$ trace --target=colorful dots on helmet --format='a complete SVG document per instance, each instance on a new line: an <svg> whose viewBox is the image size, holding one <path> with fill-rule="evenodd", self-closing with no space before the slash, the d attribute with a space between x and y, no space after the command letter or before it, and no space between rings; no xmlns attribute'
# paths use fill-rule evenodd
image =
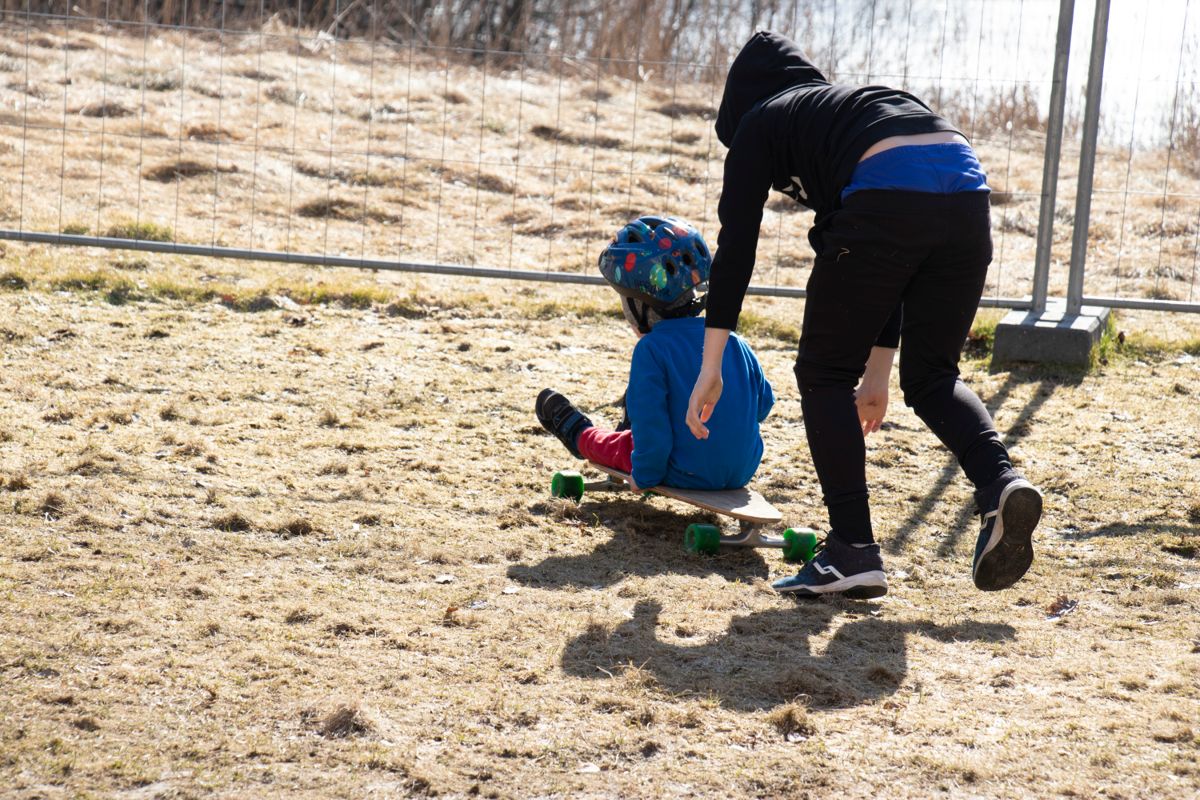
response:
<svg viewBox="0 0 1200 800"><path fill-rule="evenodd" d="M651 282L655 288L661 290L667 285L668 279L667 272L661 263L654 266L650 273L649 277Z"/></svg>
<svg viewBox="0 0 1200 800"><path fill-rule="evenodd" d="M640 300L656 308L667 307L709 280L711 259L700 232L683 219L670 217L645 216L630 222L617 232L616 241L608 245L599 260L600 271L606 281L624 296Z"/></svg>

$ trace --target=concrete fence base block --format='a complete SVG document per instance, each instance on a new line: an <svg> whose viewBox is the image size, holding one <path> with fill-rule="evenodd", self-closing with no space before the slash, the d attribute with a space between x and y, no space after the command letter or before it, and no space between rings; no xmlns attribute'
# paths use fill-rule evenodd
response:
<svg viewBox="0 0 1200 800"><path fill-rule="evenodd" d="M1016 310L1009 312L996 328L992 360L993 364L1016 361L1089 365L1093 347L1097 345L1107 325L1110 309L1084 305L1078 315L1067 315L1065 300L1051 300L1044 311Z"/></svg>

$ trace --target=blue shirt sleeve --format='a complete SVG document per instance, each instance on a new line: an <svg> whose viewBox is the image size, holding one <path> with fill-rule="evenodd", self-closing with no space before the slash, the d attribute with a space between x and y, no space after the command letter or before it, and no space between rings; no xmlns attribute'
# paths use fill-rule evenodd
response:
<svg viewBox="0 0 1200 800"><path fill-rule="evenodd" d="M666 374L649 345L649 339L644 338L635 346L632 358L626 402L633 433L632 476L640 488L649 488L661 484L665 478L673 444L672 426L669 418Z"/></svg>

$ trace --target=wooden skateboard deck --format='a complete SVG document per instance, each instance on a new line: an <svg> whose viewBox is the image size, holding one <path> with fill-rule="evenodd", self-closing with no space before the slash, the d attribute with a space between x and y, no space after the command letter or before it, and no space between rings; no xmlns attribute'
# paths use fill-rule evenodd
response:
<svg viewBox="0 0 1200 800"><path fill-rule="evenodd" d="M736 489L713 491L670 487L660 485L647 490L655 493L693 505L705 510L731 517L735 519L758 524L771 524L781 522L783 517L761 494L747 487ZM589 466L628 486L631 476L614 468L588 461ZM606 488L600 484L589 488Z"/></svg>

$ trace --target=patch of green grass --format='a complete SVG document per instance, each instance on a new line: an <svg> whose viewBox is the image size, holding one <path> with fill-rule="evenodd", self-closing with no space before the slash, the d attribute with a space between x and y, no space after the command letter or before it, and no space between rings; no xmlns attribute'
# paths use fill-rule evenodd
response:
<svg viewBox="0 0 1200 800"><path fill-rule="evenodd" d="M1182 353L1200 357L1200 336L1181 340L1169 340L1144 332L1129 334L1119 329L1117 312L1112 312L1108 318L1108 322L1098 345L1094 350L1092 366L1108 364L1115 361L1143 361L1152 362L1169 358Z"/></svg>
<svg viewBox="0 0 1200 800"><path fill-rule="evenodd" d="M67 235L88 235L90 232L90 227L83 223L73 222L64 225L61 232Z"/></svg>
<svg viewBox="0 0 1200 800"><path fill-rule="evenodd" d="M1110 346L1109 355L1119 355L1129 359L1150 361L1165 358L1182 352L1194 356L1200 356L1200 336L1182 340L1166 340L1150 334L1140 333L1135 335L1117 336L1117 340Z"/></svg>
<svg viewBox="0 0 1200 800"><path fill-rule="evenodd" d="M218 286L182 283L163 278L157 278L150 280L145 290L147 295L160 299L175 300L192 303L202 303L211 301L223 292Z"/></svg>
<svg viewBox="0 0 1200 800"><path fill-rule="evenodd" d="M75 270L49 280L49 287L55 291L100 291L109 288L112 277L100 270L83 271Z"/></svg>
<svg viewBox="0 0 1200 800"><path fill-rule="evenodd" d="M538 320L550 320L574 317L584 319L599 319L610 318L617 319L623 317L614 295L611 303L600 304L589 300L566 299L568 300L533 301L522 307L523 316Z"/></svg>
<svg viewBox="0 0 1200 800"><path fill-rule="evenodd" d="M1117 330L1116 321L1117 316L1116 312L1110 312L1107 317L1105 327L1101 334L1100 340L1096 347L1092 348L1089 361L1089 371L1100 365L1107 365L1125 341L1125 337Z"/></svg>
<svg viewBox="0 0 1200 800"><path fill-rule="evenodd" d="M963 348L963 357L970 360L986 360L990 358L993 352L997 327L1002 317L1001 313L981 312L977 315Z"/></svg>
<svg viewBox="0 0 1200 800"><path fill-rule="evenodd" d="M151 222L124 222L112 225L104 233L105 237L124 239L160 242L169 242L174 241L174 232L168 227Z"/></svg>
<svg viewBox="0 0 1200 800"><path fill-rule="evenodd" d="M800 334L800 327L790 322L774 317L766 316L753 311L743 309L738 320L738 332L743 335L758 338L764 337L777 339L785 342L794 343L798 341Z"/></svg>
<svg viewBox="0 0 1200 800"><path fill-rule="evenodd" d="M48 283L50 289L57 291L81 291L102 292L108 302L114 305L123 305L131 301L143 299L144 295L133 281L104 270L75 270L50 279Z"/></svg>
<svg viewBox="0 0 1200 800"><path fill-rule="evenodd" d="M386 304L392 301L392 294L388 290L374 286L334 286L319 285L315 286L291 286L281 289L278 293L283 294L301 304L336 305L353 309L367 309L377 304Z"/></svg>

